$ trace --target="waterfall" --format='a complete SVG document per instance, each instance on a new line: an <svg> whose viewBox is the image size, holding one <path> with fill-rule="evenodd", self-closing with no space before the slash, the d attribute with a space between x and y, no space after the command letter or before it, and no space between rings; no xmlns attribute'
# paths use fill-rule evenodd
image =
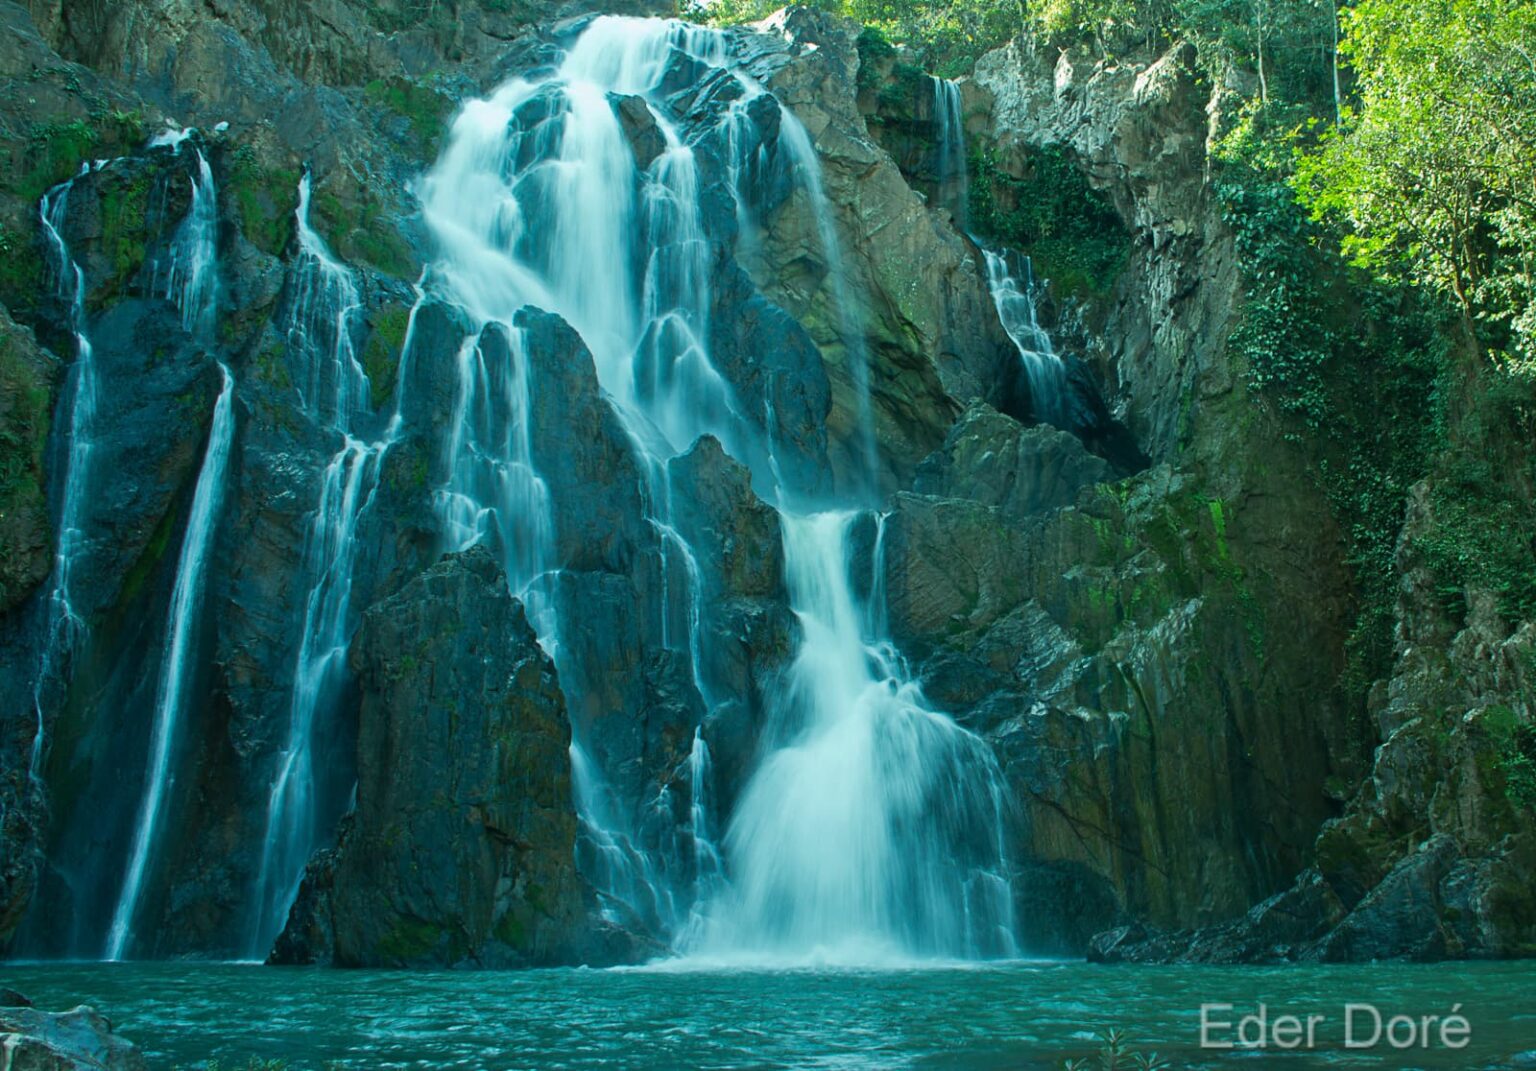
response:
<svg viewBox="0 0 1536 1071"><path fill-rule="evenodd" d="M174 237L163 283L164 296L181 310L183 326L196 337L207 338L212 332L216 314L218 278L216 256L218 213L216 188L211 169L203 153L199 149L195 154L199 172L191 182L192 196L190 209Z"/></svg>
<svg viewBox="0 0 1536 1071"><path fill-rule="evenodd" d="M489 537L499 545L513 589L547 610L531 615L569 696L588 672L556 639L562 624L544 592L557 569L546 484L524 428L533 404L515 314L527 304L557 313L575 328L591 350L600 384L623 420L646 474L646 508L667 560L689 587L688 641L695 686L706 709L711 705L700 646L714 641L701 624L698 556L672 524L667 462L707 433L752 469L754 483L780 513L791 593L802 636L765 740L768 749L728 824L722 845L715 837L709 751L699 731L687 761L692 888L681 888L668 854L646 848L577 722L571 749L582 869L610 912L674 930L683 951L791 957L986 956L1013 952L1011 895L1001 838L1003 795L995 761L984 744L928 705L888 639L869 626L883 621L883 607L860 606L853 593L851 533L877 464L862 325L815 150L803 125L780 105L777 137L766 137L751 116L769 91L731 64L728 35L675 22L604 16L592 20L554 68L465 105L421 191L424 215L440 249L429 275L439 295L464 309L480 326L459 356L459 407L449 449L451 475L436 499L455 545ZM807 490L784 484L775 460L770 412L747 414L708 350L710 232L702 202L703 166L723 165L739 224L738 251L756 246L757 194L772 172L786 177L811 207L857 403L853 450L865 467L838 512L795 512ZM729 80L723 112L714 124L672 114L663 85L678 59ZM639 97L663 144L649 164L637 161L615 108L618 96ZM678 898L691 896L690 923L679 932Z"/></svg>
<svg viewBox="0 0 1536 1071"><path fill-rule="evenodd" d="M1043 288L1035 279L1029 258L1012 252L983 248L989 289L1002 324L1017 350L1030 387L1032 414L1036 420L1060 426L1065 417L1062 409L1066 372L1048 333L1039 325L1037 307ZM939 202L951 210L958 227L965 231L968 222L969 182L961 88L955 81L933 77L933 111L936 130L936 176Z"/></svg>
<svg viewBox="0 0 1536 1071"><path fill-rule="evenodd" d="M963 109L960 85L954 81L932 77L934 91L933 112L936 131L936 180L939 204L949 208L959 228L964 232L968 222L969 192L968 161L966 155Z"/></svg>
<svg viewBox="0 0 1536 1071"><path fill-rule="evenodd" d="M105 959L122 960L127 950L146 872L155 850L168 795L175 782L173 763L186 688L195 673L195 639L203 600L206 565L224 496L226 472L233 438L234 380L227 367L220 363L221 384L178 560L166 628L166 640L157 688L143 788L124 878L108 932ZM191 205L172 242L164 296L181 310L183 326L196 337L210 336L215 323L217 295L217 194L212 172L201 150L196 153L197 175L191 182ZM186 135L165 143L179 151Z"/></svg>
<svg viewBox="0 0 1536 1071"><path fill-rule="evenodd" d="M1012 910L1004 861L993 842L970 843L978 831L1001 829L1004 800L1000 774L987 745L929 706L887 639L864 632L870 613L856 604L850 582L849 528L859 515L850 511L783 517L791 601L804 634L770 727L770 750L739 802L725 842L734 886L704 947L716 954L814 957L851 962L918 956L994 956L1012 954Z"/></svg>
<svg viewBox="0 0 1536 1071"><path fill-rule="evenodd" d="M255 885L249 949L252 956L263 956L284 922L305 866L324 834L314 757L315 734L321 719L333 708L344 677L346 654L355 622L351 601L359 524L377 492L383 458L399 429L398 410L378 439L364 439L360 427L368 413L369 381L356 355L354 337L363 303L354 274L334 256L310 223L310 175L301 177L296 214L298 257L292 273L288 334L290 349L304 360L305 373L299 386L306 415L341 441L323 472L317 504L310 517L303 555L302 576L307 588L284 741L267 804L260 862Z"/></svg>
<svg viewBox="0 0 1536 1071"><path fill-rule="evenodd" d="M84 513L91 484L95 424L100 384L87 329L85 274L73 257L63 235L73 179L48 191L40 201L40 219L47 242L57 261L58 295L69 303L68 323L76 342L76 358L70 369L70 403L61 502L56 524L57 544L50 587L45 602L42 653L33 696L36 726L29 759L29 776L34 784L39 784L46 745L46 692L86 634L87 625L75 608L73 584L75 567L89 546L84 527ZM80 175L89 174L89 165L83 166Z"/></svg>
<svg viewBox="0 0 1536 1071"><path fill-rule="evenodd" d="M1029 260L1016 254L1011 255L1017 266L1010 265L1010 254L984 249L989 288L1002 325L1015 345L1029 384L1031 411L1035 420L1061 427L1064 420L1063 403L1066 385L1066 367L1056 352L1050 334L1039 324L1037 308L1040 286L1034 278Z"/></svg>
<svg viewBox="0 0 1536 1071"><path fill-rule="evenodd" d="M184 690L196 671L194 643L202 603L207 559L222 504L234 425L233 403L234 381L228 369L220 364L222 386L214 409L207 447L197 482L180 552L167 623L166 641L152 722L148 765L128 863L107 939L105 959L122 960L128 947L145 875L155 847L170 789L174 786L173 760L184 703Z"/></svg>

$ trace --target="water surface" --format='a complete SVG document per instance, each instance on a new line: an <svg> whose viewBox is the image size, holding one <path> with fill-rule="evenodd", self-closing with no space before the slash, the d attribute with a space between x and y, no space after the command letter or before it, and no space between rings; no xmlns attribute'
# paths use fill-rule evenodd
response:
<svg viewBox="0 0 1536 1071"><path fill-rule="evenodd" d="M1142 1049L1157 1049L1177 1068L1369 1068L1484 1069L1529 1066L1513 1057L1536 1046L1536 965L1507 964L1251 969L1098 967L1081 963L1025 964L894 970L548 970L510 973L345 971L180 963L156 964L0 965L0 981L52 1009L88 1002L103 1011L148 1054L151 1068L200 1067L210 1059L242 1066L250 1058L285 1059L291 1069L665 1069L1044 1069L1092 1052L1094 1033L1112 1026L1126 1031ZM1230 1003L1247 1012L1262 1000L1277 1014L1325 1014L1313 1053L1202 1052L1198 1046L1201 1003ZM1387 1014L1446 1015L1457 1002L1472 1024L1472 1045L1465 1049L1344 1051L1341 1008L1348 1001L1374 1003Z"/></svg>

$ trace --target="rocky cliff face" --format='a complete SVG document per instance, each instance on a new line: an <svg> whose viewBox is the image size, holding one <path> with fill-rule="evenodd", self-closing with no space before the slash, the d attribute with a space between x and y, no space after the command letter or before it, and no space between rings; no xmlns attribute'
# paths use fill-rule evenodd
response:
<svg viewBox="0 0 1536 1071"><path fill-rule="evenodd" d="M712 285L706 345L744 413L761 414L767 457L704 435L656 471L581 336L561 317L533 309L483 328L423 270L436 255L415 194L459 104L556 61L592 5L325 3L107 3L0 4L4 137L14 176L0 193L3 470L0 553L0 947L28 955L100 955L149 755L175 577L223 364L237 381L228 493L214 535L168 804L137 918L135 955L267 955L258 889L300 699L325 712L313 735L311 859L275 959L393 966L602 962L651 955L705 879L705 827L720 829L757 762L771 700L798 637L765 470L812 498L856 489L886 517L857 527L858 566L929 699L993 747L1013 798L1004 838L1024 947L1079 954L1097 933L1105 956L1262 955L1279 943L1331 958L1519 952L1530 946L1528 811L1490 747L1530 721L1532 635L1471 592L1466 618L1448 618L1413 550L1436 507L1426 487L1403 539L1398 663L1364 714L1339 685L1355 608L1343 540L1306 444L1254 394L1227 337L1242 315L1245 281L1207 174L1213 103L1182 49L1135 65L1013 47L985 56L960 91L964 126L1004 173L1025 178L1039 148L1060 149L1120 217L1129 251L1102 293L1056 292L1042 302L1085 416L1051 428L1019 403L1019 356L988 294L986 263L931 174L933 116L873 91L854 25L797 10L729 38L735 62L794 112L819 160L825 208L794 168L762 166L747 229L716 134L740 88L679 52L658 91L698 155ZM494 528L470 551L445 519L466 424L465 367L515 368L530 386L526 447L549 496L553 578L525 609L506 586L515 551ZM90 337L103 397L90 426L98 481L86 503L69 642L55 643L56 537L80 367L77 328ZM218 330L200 333L177 308L167 276L202 154L217 184ZM653 165L668 143L644 99L610 99L638 169ZM675 896L619 896L598 874L612 855L656 860ZM97 158L71 185L59 235L85 282L79 316L37 202ZM586 761L603 771L602 807L627 815L621 837L578 822ZM324 403L349 353L365 376L349 423ZM349 493L345 579L318 517ZM548 611L568 625L545 653L526 619ZM757 132L776 137L782 115L764 100L746 104ZM144 148L165 119L199 128L187 141ZM335 651L309 640L329 612L342 623Z"/></svg>
<svg viewBox="0 0 1536 1071"><path fill-rule="evenodd" d="M1529 455L1510 419L1458 405L1438 473L1415 488L1398 546L1397 662L1371 690L1369 719L1341 686L1345 643L1356 611L1338 527L1322 490L1323 448L1295 434L1252 387L1250 371L1225 341L1242 318L1247 285L1215 197L1208 152L1229 102L1225 87L1202 88L1184 51L1116 66L1073 51L1049 57L1017 44L984 57L975 70L1005 173L1030 147L1063 146L1113 199L1136 244L1111 294L1071 306L1061 328L1103 373L1115 409L1157 464L1146 476L1084 496L1075 509L1041 522L1031 551L1052 556L1029 588L1050 615L1013 675L1048 684L1027 717L1004 720L999 749L1019 772L1031 853L1040 862L1041 915L1075 904L1059 931L1067 948L1116 915L1135 921L1097 937L1091 954L1107 960L1348 960L1525 954L1533 921L1525 887L1530 824L1517 732L1529 720L1528 623L1506 597L1461 584L1428 561L1451 538L1430 504L1465 495L1446 471L1501 456L1498 494L1522 517L1529 506Z"/></svg>
<svg viewBox="0 0 1536 1071"><path fill-rule="evenodd" d="M566 757L571 735L553 665L538 644L492 555L482 547L444 559L366 613L351 653L359 695L357 800L336 847L313 865L274 958L279 962L326 962L357 966L408 966L470 963L490 967L602 960L583 933L582 889L573 870L576 827Z"/></svg>

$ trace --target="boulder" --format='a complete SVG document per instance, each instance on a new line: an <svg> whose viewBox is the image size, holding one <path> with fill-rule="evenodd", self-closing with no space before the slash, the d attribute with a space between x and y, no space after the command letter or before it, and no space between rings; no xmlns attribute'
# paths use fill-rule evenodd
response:
<svg viewBox="0 0 1536 1071"><path fill-rule="evenodd" d="M367 613L350 653L360 692L357 804L335 851L312 864L274 960L360 966L523 966L576 961L585 951L585 893L572 867L576 833L568 753L570 732L556 675L491 554L477 547L447 557Z"/></svg>
<svg viewBox="0 0 1536 1071"><path fill-rule="evenodd" d="M146 1061L135 1045L115 1033L109 1020L91 1008L82 1006L65 1012L53 1013L38 1010L25 1003L16 1003L0 1000L0 1071L146 1071Z"/></svg>

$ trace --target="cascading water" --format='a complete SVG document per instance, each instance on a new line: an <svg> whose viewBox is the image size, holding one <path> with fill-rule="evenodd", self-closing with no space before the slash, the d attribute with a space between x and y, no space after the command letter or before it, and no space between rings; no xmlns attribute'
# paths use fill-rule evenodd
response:
<svg viewBox="0 0 1536 1071"><path fill-rule="evenodd" d="M177 565L166 630L166 641L157 689L143 791L121 889L108 932L104 958L120 961L127 952L146 873L158 843L157 836L174 778L173 762L183 710L185 689L195 670L195 638L203 596L207 559L222 506L234 425L234 379L221 363L221 389L214 408L207 447L199 474ZM180 310L184 326L195 336L207 337L214 328L217 300L217 193L210 166L199 150L190 209L173 240L165 294Z"/></svg>
<svg viewBox="0 0 1536 1071"><path fill-rule="evenodd" d="M57 546L49 590L45 600L42 653L33 696L36 726L29 759L29 777L39 785L46 748L46 694L85 635L87 625L75 608L73 585L75 568L88 547L83 518L89 491L99 385L85 311L86 287L84 271L73 258L63 233L73 179L47 191L40 204L40 218L46 241L57 259L58 293L69 304L69 325L76 341L76 358L70 369L71 396L61 503L56 524ZM90 172L89 164L80 173Z"/></svg>
<svg viewBox="0 0 1536 1071"><path fill-rule="evenodd" d="M979 831L996 831L1002 823L1003 795L996 765L986 745L928 705L887 641L864 633L869 613L857 605L850 586L849 531L856 513L830 512L801 516L783 515L790 597L804 634L770 730L770 750L737 805L725 845L733 870L733 890L705 946L716 952L798 955L808 953L834 960L861 960L919 955L993 956L1013 954L1011 901L1005 868L990 837L971 842Z"/></svg>
<svg viewBox="0 0 1536 1071"><path fill-rule="evenodd" d="M211 169L203 153L199 149L195 154L199 173L192 181L191 207L173 239L169 261L164 270L163 293L182 312L183 326L195 336L206 339L212 332L216 314L218 278L216 262L216 243L218 220L217 192Z"/></svg>
<svg viewBox="0 0 1536 1071"><path fill-rule="evenodd" d="M728 36L679 23L605 17L591 21L551 74L512 82L462 110L441 158L421 186L424 212L442 253L429 274L439 295L463 308L480 326L461 354L458 420L439 508L458 545L493 536L569 693L588 672L556 639L562 625L542 587L559 567L547 517L556 510L540 472L523 424L533 404L515 315L527 304L559 314L578 331L592 352L600 383L624 421L647 476L647 509L671 575L687 583L689 659L703 705L711 705L699 647L712 641L700 624L698 556L672 524L667 462L708 433L749 466L758 489L780 510L793 605L801 624L800 648L774 712L769 751L735 809L721 861L712 828L709 750L698 732L688 762L694 905L682 942L694 953L785 956L980 956L1012 953L1012 909L1001 839L1002 794L995 764L985 745L927 705L888 641L866 626L884 619L878 607L858 607L850 573L853 512L796 513L807 489L785 484L774 458L773 412L747 413L708 352L710 234L701 196L705 161L722 161L742 231L737 248L755 245L756 191L775 167L810 200L858 409L855 450L874 471L873 434L863 339L817 157L803 126L781 107L776 137L765 137L751 116L768 91L730 64ZM638 846L631 819L597 766L578 723L572 749L581 867L607 901L671 929L681 920L663 860ZM661 88L671 64L679 60L735 79L724 113L713 126L690 116L690 145ZM665 143L648 166L638 163L615 109L619 96L640 98ZM869 477L855 474L854 501L869 495Z"/></svg>
<svg viewBox="0 0 1536 1071"><path fill-rule="evenodd" d="M1038 421L1060 426L1063 419L1062 400L1065 394L1066 367L1056 352L1050 334L1039 324L1037 308L1037 284L1028 258L1013 254L1017 267L1011 266L1009 255L984 248L989 288L1002 325L1014 343L1026 374L1030 390L1032 415Z"/></svg>
<svg viewBox="0 0 1536 1071"><path fill-rule="evenodd" d="M144 788L123 883L108 933L105 959L120 961L128 950L146 872L154 852L169 793L175 782L173 761L184 704L184 691L195 669L195 636L203 595L207 559L221 509L234 426L233 400L234 381L228 369L220 365L222 385L214 410L207 448L197 482L178 561L167 626L167 637L156 696Z"/></svg>
<svg viewBox="0 0 1536 1071"><path fill-rule="evenodd" d="M356 622L351 603L358 526L377 489L383 458L399 428L398 412L387 423L380 438L371 441L358 437L368 407L369 382L355 351L354 335L363 303L353 273L335 257L310 224L310 175L301 178L296 216L299 251L292 282L288 336L291 350L304 358L306 374L300 386L306 416L342 441L323 472L318 500L306 537L302 574L308 587L289 708L286 736L268 800L261 858L255 886L249 951L254 956L263 956L282 926L304 868L324 833L314 755L317 722L334 705L344 676L346 651Z"/></svg>
<svg viewBox="0 0 1536 1071"><path fill-rule="evenodd" d="M934 90L933 113L937 131L936 144L936 174L939 202L950 210L962 232L967 226L969 199L968 161L966 157L963 106L960 86L956 81L934 77L932 81Z"/></svg>
<svg viewBox="0 0 1536 1071"><path fill-rule="evenodd" d="M1066 369L1049 336L1038 321L1039 286L1028 258L1016 253L981 246L986 268L989 290L1002 325L1014 343L1030 386L1032 416L1038 421L1060 426L1064 418L1061 402L1065 394ZM965 230L969 197L968 170L961 89L953 80L933 78L934 92L933 108L937 133L937 176L941 202L949 207L959 228Z"/></svg>

